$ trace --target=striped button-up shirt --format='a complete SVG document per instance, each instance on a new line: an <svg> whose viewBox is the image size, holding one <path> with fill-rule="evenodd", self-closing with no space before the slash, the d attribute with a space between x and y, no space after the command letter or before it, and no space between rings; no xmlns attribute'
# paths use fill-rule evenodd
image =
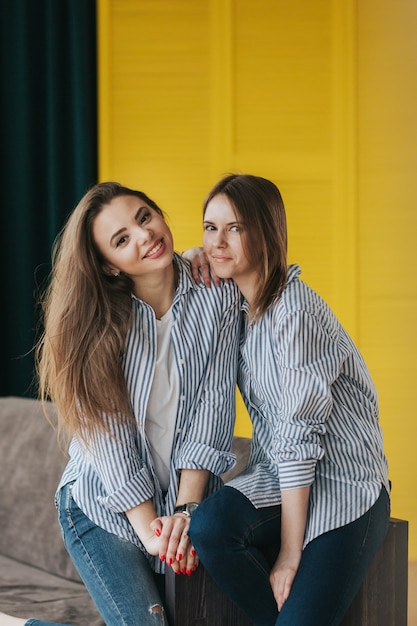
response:
<svg viewBox="0 0 417 626"><path fill-rule="evenodd" d="M387 462L383 449L383 439L378 419L378 402L376 390L363 359L351 339L329 308L315 292L299 279L300 268L290 265L287 284L281 299L266 312L259 322L250 324L244 315L240 345L239 386L253 423L253 444L248 470L229 483L248 497L257 508L279 504L281 500L280 491L311 485L309 512L304 544L323 533L354 521L368 510L376 500L383 484L389 491Z"/></svg>
<svg viewBox="0 0 417 626"><path fill-rule="evenodd" d="M179 377L179 399L170 471L170 482L167 494L163 494L157 478L145 429L146 408L154 373L157 346L155 316L151 306L132 296L133 319L126 343L123 366L131 401L134 420L121 425L109 422L115 437L103 434L93 441L89 450L82 449L76 436L70 444L70 459L59 486L74 481L73 496L78 505L88 517L101 527L143 548L124 512L151 498L158 515L170 514L175 506L181 469L207 469L211 472L208 491L212 491L222 485L219 475L232 467L235 461L234 455L230 453L235 417L235 395L237 371L238 336L241 298L235 285L227 283L218 289L210 289L194 283L188 263L175 254L175 261L179 270L179 282L173 302L173 323L171 338L175 361ZM163 571L164 566L157 558L148 556L155 571Z"/></svg>

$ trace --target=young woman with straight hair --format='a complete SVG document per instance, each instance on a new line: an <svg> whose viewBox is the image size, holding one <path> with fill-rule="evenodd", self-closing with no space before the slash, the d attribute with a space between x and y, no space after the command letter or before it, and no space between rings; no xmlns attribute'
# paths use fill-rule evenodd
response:
<svg viewBox="0 0 417 626"><path fill-rule="evenodd" d="M240 340L238 384L253 424L253 444L248 466L244 472L203 502L191 520L190 535L203 564L222 590L239 606L256 626L335 626L341 623L387 531L390 512L388 472L378 414L377 394L364 360L349 335L323 300L300 279L300 268L296 265L287 266L287 234L285 210L279 190L272 181L253 175L231 175L222 179L210 192L204 204L204 250L212 269L222 279L233 279L242 294L244 315ZM194 267L201 265L201 256L195 255Z"/></svg>

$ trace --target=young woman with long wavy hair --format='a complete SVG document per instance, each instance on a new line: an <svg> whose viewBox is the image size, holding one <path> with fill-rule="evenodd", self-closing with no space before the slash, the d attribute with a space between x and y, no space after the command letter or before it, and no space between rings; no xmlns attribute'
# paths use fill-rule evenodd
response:
<svg viewBox="0 0 417 626"><path fill-rule="evenodd" d="M164 605L164 568L191 575L199 562L188 536L189 519L205 496L221 486L220 474L231 468L235 460L230 451L235 413L238 320L240 313L240 296L232 284L215 291L194 283L189 263L175 253L172 235L160 207L145 194L110 182L98 184L86 193L69 218L57 242L53 257L52 279L44 299L44 332L37 351L41 398L52 400L57 407L60 433L70 436L70 459L58 487L56 499L65 545L107 626L167 624ZM2 624L46 625L43 620L14 618L2 615Z"/></svg>

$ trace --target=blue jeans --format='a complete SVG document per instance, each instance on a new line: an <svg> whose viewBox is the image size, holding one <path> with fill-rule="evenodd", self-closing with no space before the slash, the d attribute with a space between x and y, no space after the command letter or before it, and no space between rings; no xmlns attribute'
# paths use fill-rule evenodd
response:
<svg viewBox="0 0 417 626"><path fill-rule="evenodd" d="M66 548L75 566L107 626L167 626L167 620L163 604L164 592L164 576L153 572L145 555L138 547L96 526L78 507L72 497L72 484L64 486L60 493L59 519ZM51 623L37 620L28 620L25 626L50 626Z"/></svg>
<svg viewBox="0 0 417 626"><path fill-rule="evenodd" d="M234 488L225 486L204 501L192 516L189 534L203 565L225 594L229 596L256 626L336 626L340 624L359 588L371 563L387 532L390 513L390 503L387 491L383 487L377 501L369 511L357 520L343 527L326 533L313 540L306 546L288 599L279 614L269 581L269 573L279 551L280 521L280 506L256 509L246 497Z"/></svg>
<svg viewBox="0 0 417 626"><path fill-rule="evenodd" d="M30 619L26 621L24 626L69 626L67 625L61 624L54 622L48 622L39 620L35 618L30 618Z"/></svg>

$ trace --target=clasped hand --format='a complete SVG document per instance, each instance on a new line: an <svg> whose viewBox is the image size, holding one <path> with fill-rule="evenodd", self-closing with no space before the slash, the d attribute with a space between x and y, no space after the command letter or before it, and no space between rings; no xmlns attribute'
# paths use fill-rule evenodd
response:
<svg viewBox="0 0 417 626"><path fill-rule="evenodd" d="M199 560L191 543L188 534L190 518L182 513L178 513L171 516L162 516L155 519L151 522L150 526L152 533L147 541L145 546L148 552L155 556L159 555L160 560L166 562L167 566L171 567L177 575L181 573L189 575L197 568Z"/></svg>

